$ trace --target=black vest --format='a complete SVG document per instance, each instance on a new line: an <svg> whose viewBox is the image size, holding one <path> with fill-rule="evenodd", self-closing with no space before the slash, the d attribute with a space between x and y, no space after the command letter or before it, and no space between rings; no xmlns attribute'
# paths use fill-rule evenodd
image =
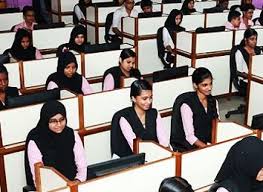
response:
<svg viewBox="0 0 263 192"><path fill-rule="evenodd" d="M114 89L120 88L120 81L122 76L125 77L125 76L121 70L119 66L114 66L116 67L113 67L107 70L106 71L104 74L103 79L103 83L105 78L108 74L112 74L114 81ZM134 77L138 79L142 78L141 77L140 71L137 69L132 68L130 72L130 77Z"/></svg>
<svg viewBox="0 0 263 192"><path fill-rule="evenodd" d="M208 107L206 112L198 97L196 92L188 92L180 95L176 100L173 107L173 111L171 125L171 133L170 142L174 150L184 151L194 149L192 148L196 148L190 144L186 139L182 121L180 109L183 103L187 104L191 109L193 113L193 124L196 137L204 143L211 142L212 122L213 118L217 118L216 101L210 95L210 103L208 100Z"/></svg>
<svg viewBox="0 0 263 192"><path fill-rule="evenodd" d="M111 150L113 155L113 153L121 157L131 155L132 151L127 141L122 133L119 122L120 118L123 117L126 119L131 126L135 135L143 140L152 140L156 142L158 142L158 140L156 130L156 124L157 114L158 114L156 109L150 109L146 111L145 128L143 126L133 107L129 107L119 111L114 115L112 120L111 135Z"/></svg>

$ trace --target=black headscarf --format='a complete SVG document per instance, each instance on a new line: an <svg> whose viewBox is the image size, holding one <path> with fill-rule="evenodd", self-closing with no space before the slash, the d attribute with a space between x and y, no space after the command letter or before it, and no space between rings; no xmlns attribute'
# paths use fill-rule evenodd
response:
<svg viewBox="0 0 263 192"><path fill-rule="evenodd" d="M32 44L32 38L31 33L24 29L20 29L16 32L15 39L12 46L10 50L10 54L16 59L25 61L37 59L35 57L36 49ZM23 48L21 44L21 42L24 37L28 37L30 42L30 44L28 48L26 49Z"/></svg>
<svg viewBox="0 0 263 192"><path fill-rule="evenodd" d="M250 192L254 191L263 192L263 182L256 181L256 177L258 173L263 167L263 141L262 141L256 137L251 136L246 138L245 138L233 145L229 151L225 160L220 170L215 179L217 183L225 180L232 181L230 182L235 183L238 189L237 192Z"/></svg>
<svg viewBox="0 0 263 192"><path fill-rule="evenodd" d="M185 31L185 28L184 28L180 26L178 26L182 23L178 23L180 24L178 25L176 25L175 19L177 15L181 15L181 22L183 18L183 15L181 11L176 9L173 9L170 13L165 22L164 27L166 27L169 32L172 38L172 33L176 31L176 32Z"/></svg>
<svg viewBox="0 0 263 192"><path fill-rule="evenodd" d="M71 63L75 63L77 70L78 66L77 61L75 56L72 52L68 52L68 51L60 54L58 61L57 72L54 73L49 76L46 83L46 88L51 80L52 81L56 83L59 89L68 89L74 92L79 94L83 94L82 89L82 76L76 72L71 78L69 78L64 74L64 70L67 66L67 65Z"/></svg>
<svg viewBox="0 0 263 192"><path fill-rule="evenodd" d="M183 15L189 15L194 12L196 12L196 9L192 8L194 9L189 9L188 7L188 3L192 2L190 1L195 1L193 0L185 0L183 3L181 10Z"/></svg>
<svg viewBox="0 0 263 192"><path fill-rule="evenodd" d="M87 30L84 26L80 25L78 25L74 27L71 33L70 38L68 45L69 49L72 50L79 52L84 52L85 45L87 42ZM84 35L84 43L81 45L77 45L75 42L75 38L79 35L81 34Z"/></svg>
<svg viewBox="0 0 263 192"><path fill-rule="evenodd" d="M74 148L75 140L74 133L72 129L66 126L65 126L64 130L60 133L55 133L49 129L49 119L58 114L60 114L66 118L66 111L64 105L59 102L55 100L54 101L50 101L44 104L41 110L40 115L40 119L36 127L30 131L27 137L26 142L25 161L25 165L27 184L31 186L35 186L33 181L28 158L27 152L29 141L34 141L36 144L42 155L42 161L45 166L51 166L55 168L70 180L74 180L77 172L77 168L75 164L73 148Z"/></svg>

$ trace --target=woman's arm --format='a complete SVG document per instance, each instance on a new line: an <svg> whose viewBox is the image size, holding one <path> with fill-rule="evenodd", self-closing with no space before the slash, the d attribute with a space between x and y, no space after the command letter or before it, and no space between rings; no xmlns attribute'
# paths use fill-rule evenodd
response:
<svg viewBox="0 0 263 192"><path fill-rule="evenodd" d="M113 90L115 85L114 84L114 79L112 75L113 74L108 74L105 78L103 84L103 91Z"/></svg>
<svg viewBox="0 0 263 192"><path fill-rule="evenodd" d="M47 86L47 90L50 90L58 88L58 86L55 82L51 81L50 81Z"/></svg>
<svg viewBox="0 0 263 192"><path fill-rule="evenodd" d="M77 173L75 179L76 179L82 182L86 181L87 177L87 162L85 154L85 149L84 151L83 145L79 136L77 132L74 132L75 138L75 144L73 150L75 158L75 162L77 167Z"/></svg>
<svg viewBox="0 0 263 192"><path fill-rule="evenodd" d="M169 146L170 140L169 136L167 132L167 130L163 125L163 121L159 113L158 113L156 121L156 128L157 136L159 143L160 144L165 147L168 147Z"/></svg>
<svg viewBox="0 0 263 192"><path fill-rule="evenodd" d="M36 50L35 57L37 60L42 59L43 59L43 57L39 50L37 48Z"/></svg>
<svg viewBox="0 0 263 192"><path fill-rule="evenodd" d="M132 128L128 121L123 117L121 117L119 121L119 124L122 132L130 147L133 152L133 141L136 137L135 133L134 133Z"/></svg>
<svg viewBox="0 0 263 192"><path fill-rule="evenodd" d="M82 76L82 91L84 95L85 95L93 93L92 87L91 86L88 82L86 78Z"/></svg>

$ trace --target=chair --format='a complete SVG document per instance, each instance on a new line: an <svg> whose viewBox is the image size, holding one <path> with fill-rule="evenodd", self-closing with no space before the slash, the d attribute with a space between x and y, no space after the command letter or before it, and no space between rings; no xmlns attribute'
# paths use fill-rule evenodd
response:
<svg viewBox="0 0 263 192"><path fill-rule="evenodd" d="M170 64L173 62L169 62L164 59L165 55L166 52L167 54L169 53L165 51L165 48L163 44L163 27L160 27L157 31L157 44L158 56L163 64L164 66L164 68L170 68Z"/></svg>
<svg viewBox="0 0 263 192"><path fill-rule="evenodd" d="M32 186L28 185L23 187L23 192L31 192L36 191L36 188Z"/></svg>
<svg viewBox="0 0 263 192"><path fill-rule="evenodd" d="M241 73L237 71L237 65L235 59L235 55L239 45L232 47L230 54L230 88L229 92L231 93L232 85L233 83L234 87L238 90L238 95L242 97L246 97L247 83L241 80L241 81L237 78L242 75L241 74ZM241 114L245 112L245 106L246 105L242 104L236 109L231 111L228 111L225 115L226 118L229 118L231 115L236 114Z"/></svg>
<svg viewBox="0 0 263 192"><path fill-rule="evenodd" d="M104 35L105 42L110 43L111 43L111 39L112 40L109 33L112 23L113 19L113 16L114 12L112 12L108 14L106 18L105 27L105 37Z"/></svg>

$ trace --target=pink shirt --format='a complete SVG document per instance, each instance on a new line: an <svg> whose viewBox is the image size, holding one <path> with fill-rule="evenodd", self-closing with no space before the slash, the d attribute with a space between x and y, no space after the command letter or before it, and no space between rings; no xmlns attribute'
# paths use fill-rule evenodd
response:
<svg viewBox="0 0 263 192"><path fill-rule="evenodd" d="M32 26L27 26L25 21L23 21L23 22L16 25L13 31L16 32L19 30L17 29L21 29L21 28L30 30L31 32L33 29L34 25L38 24L37 23L33 23Z"/></svg>
<svg viewBox="0 0 263 192"><path fill-rule="evenodd" d="M244 22L243 17L241 17L240 21L241 19L241 22L239 28L240 29L247 29L248 28ZM253 21L252 20L248 20L248 26L250 27L254 25Z"/></svg>
<svg viewBox="0 0 263 192"><path fill-rule="evenodd" d="M112 75L112 74L109 73L105 78L103 84L103 91L107 91L115 89L114 88L114 79Z"/></svg>
<svg viewBox="0 0 263 192"><path fill-rule="evenodd" d="M231 22L227 22L225 25L225 28L229 30L237 30L240 28L235 28Z"/></svg>
<svg viewBox="0 0 263 192"><path fill-rule="evenodd" d="M39 50L37 48L36 50L35 57L37 60L42 59L43 59L43 57Z"/></svg>
<svg viewBox="0 0 263 192"><path fill-rule="evenodd" d="M85 152L80 138L78 134L79 133L74 132L75 140L75 144L73 150L75 158L75 163L77 167L77 173L75 177L77 179L81 181L81 182L86 181L87 175L87 161L85 156ZM28 155L29 163L33 179L35 182L35 175L34 164L38 162L43 162L42 159L42 155L39 149L34 141L30 140L28 145L28 149L27 154Z"/></svg>
<svg viewBox="0 0 263 192"><path fill-rule="evenodd" d="M84 95L90 94L94 92L93 91L90 85L86 79L86 78L82 76L82 87L81 89ZM57 88L58 88L58 86L55 82L51 81L48 83L47 90L51 90Z"/></svg>
<svg viewBox="0 0 263 192"><path fill-rule="evenodd" d="M193 118L193 113L190 107L185 103L183 103L180 109L182 121L186 139L192 146L198 139L195 135L194 131ZM218 103L216 100L216 104L217 110L218 112Z"/></svg>
<svg viewBox="0 0 263 192"><path fill-rule="evenodd" d="M156 127L157 137L160 145L165 146L163 147L168 147L170 142L170 139L168 133L167 133L165 128L164 128L162 120L158 112L158 115L156 119ZM134 133L132 128L128 121L123 117L121 117L119 121L119 124L121 128L123 134L129 145L131 149L132 151L133 149L133 139L137 138L136 137L135 133Z"/></svg>

